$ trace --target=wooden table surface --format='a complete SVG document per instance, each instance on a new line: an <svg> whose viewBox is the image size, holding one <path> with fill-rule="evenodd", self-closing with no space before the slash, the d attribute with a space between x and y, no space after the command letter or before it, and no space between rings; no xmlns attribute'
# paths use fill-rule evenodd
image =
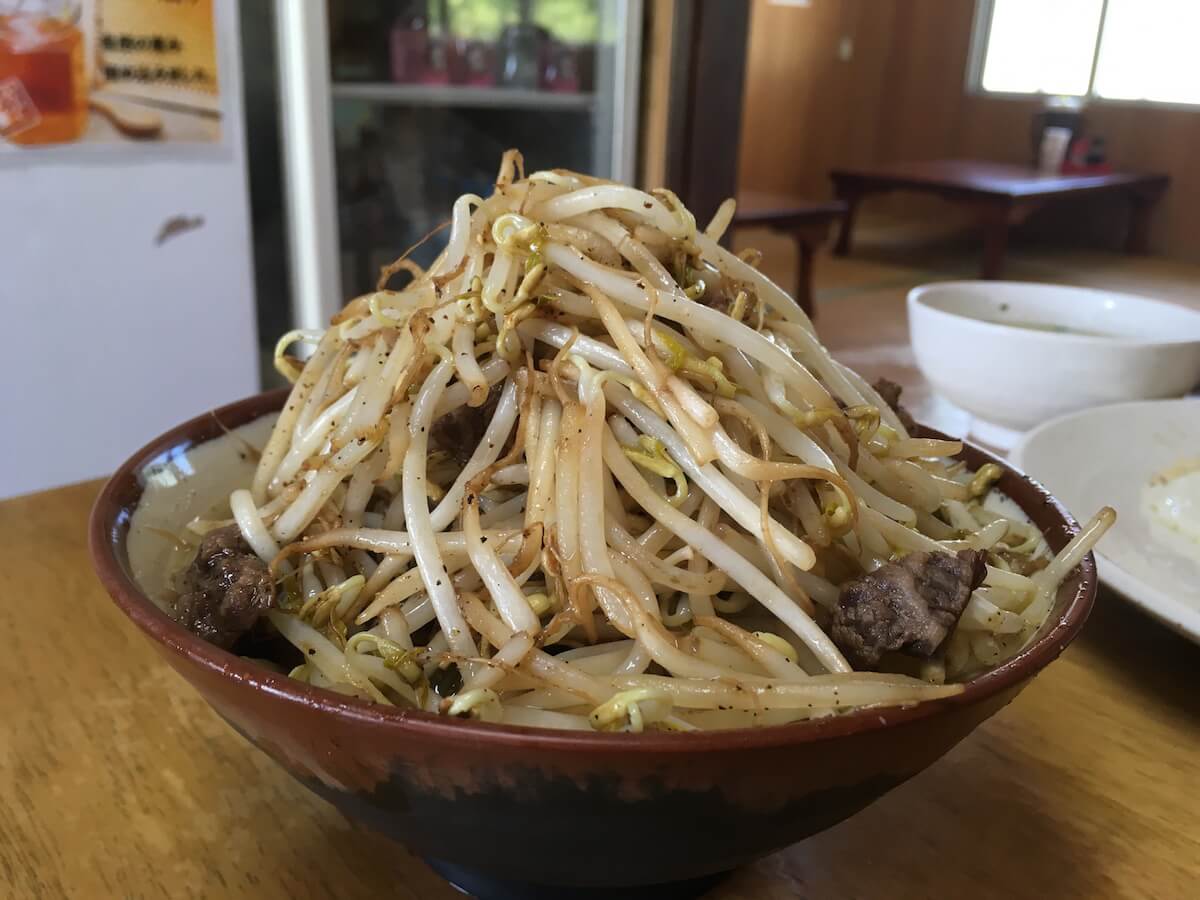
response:
<svg viewBox="0 0 1200 900"><path fill-rule="evenodd" d="M1015 198L1146 188L1161 189L1170 181L1168 175L1156 173L1120 172L1059 174L1042 172L1032 167L978 160L949 159L894 162L860 168L840 167L830 172L834 181L854 181L878 186L914 189L948 189L966 192Z"/></svg>
<svg viewBox="0 0 1200 900"><path fill-rule="evenodd" d="M844 256L850 252L855 221L862 200L873 195L898 190L930 193L967 206L982 231L984 240L980 278L991 280L1002 276L1010 228L1020 224L1051 200L1095 193L1119 195L1128 205L1128 227L1125 240L1127 253L1146 254L1152 210L1171 180L1166 174L1121 172L1082 174L1045 174L1030 167L976 160L926 160L882 164L865 168L835 168L830 174L837 197L847 204L835 246L835 253Z"/></svg>
<svg viewBox="0 0 1200 900"><path fill-rule="evenodd" d="M113 606L90 572L84 522L99 485L91 483L0 502L0 567L6 586L0 608L0 894L6 897L432 898L459 896L402 847L352 826L331 807L309 794L219 720ZM1200 650L1104 594L1082 637L1014 702L940 762L846 823L736 873L708 895L715 900L805 898L1180 898L1200 896Z"/></svg>

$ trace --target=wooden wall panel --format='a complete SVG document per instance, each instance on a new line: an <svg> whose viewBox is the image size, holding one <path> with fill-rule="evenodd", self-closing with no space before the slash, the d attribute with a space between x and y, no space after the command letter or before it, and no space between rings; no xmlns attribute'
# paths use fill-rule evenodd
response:
<svg viewBox="0 0 1200 900"><path fill-rule="evenodd" d="M776 6L761 2L752 4L749 51L743 101L743 119L739 176L741 186L761 190L792 192L799 189L816 167L817 140L811 124L828 124L830 116L819 114L817 99L822 90L829 90L829 75L842 15L837 3L817 1L807 8Z"/></svg>
<svg viewBox="0 0 1200 900"><path fill-rule="evenodd" d="M887 55L886 74L873 104L869 102L853 111L857 115L875 115L880 117L881 125L876 147L877 158L926 158L946 155L946 148L957 140L963 106L963 73L966 62L966 46L956 46L950 36L960 29L969 34L973 15L970 0L891 0L894 7L893 24Z"/></svg>

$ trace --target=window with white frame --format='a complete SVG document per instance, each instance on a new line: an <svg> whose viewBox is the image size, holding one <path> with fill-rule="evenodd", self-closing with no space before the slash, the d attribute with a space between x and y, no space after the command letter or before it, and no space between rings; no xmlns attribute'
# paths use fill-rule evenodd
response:
<svg viewBox="0 0 1200 900"><path fill-rule="evenodd" d="M1200 32L1200 0L978 0L971 80L974 87L990 94L1042 94L1086 96L1110 100L1200 104L1200 61L1196 45Z"/></svg>

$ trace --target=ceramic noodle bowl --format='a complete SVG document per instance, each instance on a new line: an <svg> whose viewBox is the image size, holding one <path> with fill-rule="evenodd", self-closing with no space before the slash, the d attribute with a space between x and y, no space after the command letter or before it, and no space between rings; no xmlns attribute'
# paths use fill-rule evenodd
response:
<svg viewBox="0 0 1200 900"><path fill-rule="evenodd" d="M1200 314L1195 310L1130 294L1050 284L964 281L936 283L915 288L908 294L907 309L914 356L923 375L937 392L973 415L972 434L989 445L1008 449L1020 434L1052 418L1089 407L1134 400L1182 396L1200 382Z"/></svg>
<svg viewBox="0 0 1200 900"><path fill-rule="evenodd" d="M1033 642L1012 660L969 682L961 694L904 708L869 709L820 719L752 730L626 734L569 732L496 725L374 705L303 684L210 645L179 626L150 598L163 588L164 541L152 542L141 533L146 527L178 529L247 479L254 463L240 438L223 437L225 427L261 444L286 394L276 391L247 399L185 423L148 444L120 468L97 500L90 526L91 549L99 576L118 605L227 722L301 782L349 816L398 840L473 891L490 896L558 896L543 885L604 889L659 885L646 895L660 898L695 893L714 876L805 838L845 819L931 764L1017 695L1079 633L1093 602L1097 574L1091 554L1061 585L1055 607ZM1059 551L1078 528L1067 512L1037 484L1007 466L997 486L1043 531L1052 550ZM968 445L962 455L972 468L997 460Z"/></svg>

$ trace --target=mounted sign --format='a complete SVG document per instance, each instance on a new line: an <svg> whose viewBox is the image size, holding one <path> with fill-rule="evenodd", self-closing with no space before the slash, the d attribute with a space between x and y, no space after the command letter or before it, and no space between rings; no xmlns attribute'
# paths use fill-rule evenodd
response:
<svg viewBox="0 0 1200 900"><path fill-rule="evenodd" d="M221 141L221 103L213 0L0 0L0 143L21 149L58 144L119 144L133 141L165 143L212 143Z"/></svg>

